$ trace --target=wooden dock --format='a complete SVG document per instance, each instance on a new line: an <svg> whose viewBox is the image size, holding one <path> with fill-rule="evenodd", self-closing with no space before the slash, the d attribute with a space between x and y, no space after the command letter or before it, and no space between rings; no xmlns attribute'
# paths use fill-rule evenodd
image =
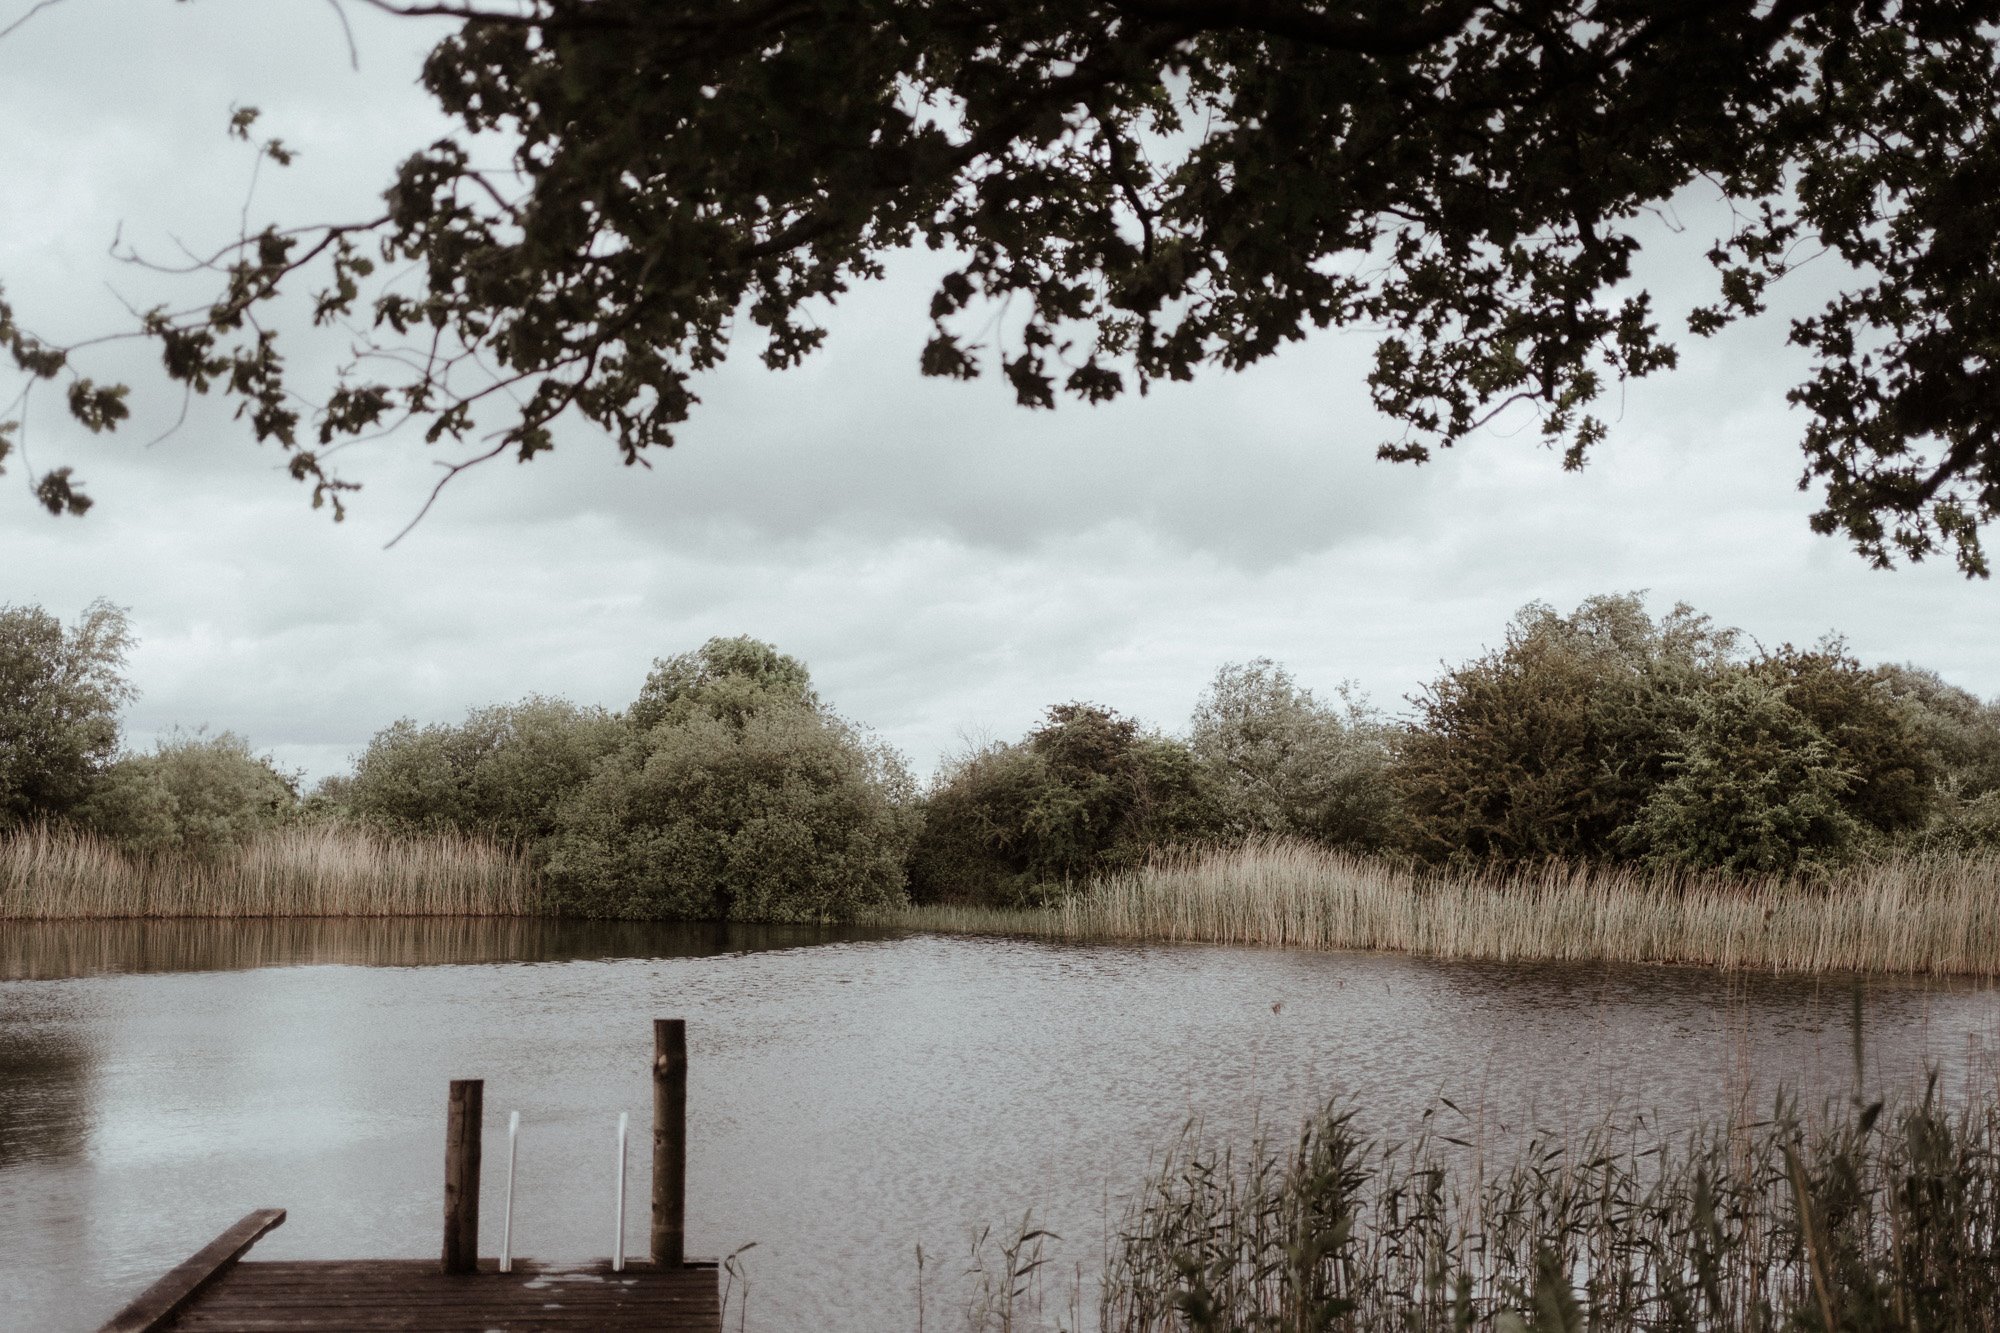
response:
<svg viewBox="0 0 2000 1333"><path fill-rule="evenodd" d="M104 1326L102 1333L153 1333L168 1329L220 1333L293 1333L300 1330L466 1333L643 1329L661 1333L721 1333L722 1319L716 1263L684 1259L686 1037L679 1019L655 1022L653 1167L650 1260L565 1264L517 1260L503 1273L498 1260L478 1258L480 1153L483 1086L478 1080L453 1081L448 1105L443 1253L440 1260L318 1260L244 1261L243 1256L260 1238L286 1220L283 1209L255 1210L161 1278Z"/></svg>

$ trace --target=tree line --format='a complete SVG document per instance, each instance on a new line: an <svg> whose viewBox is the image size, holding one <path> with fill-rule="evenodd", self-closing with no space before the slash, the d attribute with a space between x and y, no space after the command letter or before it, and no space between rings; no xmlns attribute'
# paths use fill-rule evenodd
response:
<svg viewBox="0 0 2000 1333"><path fill-rule="evenodd" d="M1058 703L1021 739L967 748L920 785L903 758L821 698L804 663L752 638L721 638L655 663L633 702L617 711L542 696L474 709L458 724L394 723L376 734L351 769L309 791L234 733L173 732L144 754L120 750L117 713L133 694L123 668L132 639L123 612L99 601L68 627L41 607L0 608L0 830L37 820L66 822L109 838L133 855L218 856L286 820L349 820L399 834L467 833L515 847L536 865L552 910L587 916L834 920L912 900L1014 907L1040 902L1165 851L1276 836L1435 865L1521 864L1556 859L1637 863L1656 870L1825 875L1862 858L1937 850L2000 851L2000 707L1915 666L1865 666L1838 640L1768 649L1682 605L1655 619L1636 594L1593 597L1567 616L1538 603L1516 614L1499 646L1438 674L1392 719L1346 689L1321 697L1268 658L1220 668L1181 733L1168 733L1096 703Z"/></svg>

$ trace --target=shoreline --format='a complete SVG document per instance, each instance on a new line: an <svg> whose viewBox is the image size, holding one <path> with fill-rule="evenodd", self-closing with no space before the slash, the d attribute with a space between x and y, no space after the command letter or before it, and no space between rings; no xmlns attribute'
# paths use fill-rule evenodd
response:
<svg viewBox="0 0 2000 1333"><path fill-rule="evenodd" d="M1515 871L1425 869L1294 842L1255 842L1232 848L1189 852L1100 878L1047 905L1015 907L919 904L860 914L845 925L946 934L987 934L1079 942L1196 943L1324 951L1374 952L1462 961L1655 964L1733 972L2000 978L2000 857L1937 856L1864 863L1833 879L1729 879L1658 875L1627 867L1555 864ZM592 920L545 912L532 867L514 852L462 837L393 838L349 825L280 829L221 862L134 861L99 840L37 828L0 840L0 922L65 922L487 919L562 922Z"/></svg>

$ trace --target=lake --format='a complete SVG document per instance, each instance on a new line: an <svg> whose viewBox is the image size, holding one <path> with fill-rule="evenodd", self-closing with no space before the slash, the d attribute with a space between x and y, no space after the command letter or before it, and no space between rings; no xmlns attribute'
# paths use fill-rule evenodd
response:
<svg viewBox="0 0 2000 1333"><path fill-rule="evenodd" d="M1850 979L1743 976L1665 967L1479 964L1201 946L1084 945L850 930L409 920L0 925L0 1327L87 1330L250 1208L279 1205L291 1214L253 1257L435 1256L439 1246L446 1081L485 1078L484 1251L497 1252L507 1112L522 1113L514 1252L552 1259L610 1252L614 1126L621 1109L635 1120L627 1250L644 1254L651 1019L684 1016L690 1025L688 1252L721 1256L745 1245L750 1327L871 1332L917 1326L918 1246L924 1247L928 1327L949 1327L974 1231L1012 1232L1026 1213L1065 1238L1050 1251L1061 1264L1095 1273L1107 1224L1186 1121L1246 1139L1261 1123L1287 1138L1303 1116L1337 1093L1354 1096L1363 1125L1394 1133L1444 1094L1468 1114L1459 1132L1500 1148L1531 1128L1580 1124L1610 1110L1655 1114L1670 1129L1747 1094L1763 1107L1781 1081L1814 1098L1846 1094L1852 1083ZM2000 1044L2000 994L1986 984L1871 980L1864 987L1867 1082L1876 1091L1911 1083L1932 1063L1950 1080L1990 1076Z"/></svg>

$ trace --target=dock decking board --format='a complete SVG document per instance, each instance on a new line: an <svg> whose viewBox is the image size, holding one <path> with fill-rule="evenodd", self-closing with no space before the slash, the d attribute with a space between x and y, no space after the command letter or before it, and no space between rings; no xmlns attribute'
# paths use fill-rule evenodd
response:
<svg viewBox="0 0 2000 1333"><path fill-rule="evenodd" d="M417 1260L241 1261L211 1284L168 1328L206 1333L296 1333L303 1330L349 1330L355 1333L422 1330L428 1333L484 1333L488 1330L653 1330L657 1333L716 1333L722 1325L717 1271L711 1263L664 1270L633 1261L619 1274L602 1261L575 1265L517 1261L514 1273L500 1274L492 1261L482 1261L478 1274L444 1275L436 1261Z"/></svg>
<svg viewBox="0 0 2000 1333"><path fill-rule="evenodd" d="M521 1260L503 1275L495 1261L476 1259L484 1080L451 1080L447 1107L444 1246L441 1260L307 1260L242 1262L241 1255L286 1216L281 1208L254 1211L156 1282L108 1322L99 1333L160 1333L167 1329L230 1333L298 1333L315 1329L348 1333L532 1333L536 1330L652 1330L656 1333L720 1333L722 1316L717 1266L713 1261L682 1262L685 1221L686 1044L683 1019L659 1019L654 1026L654 1110L650 1253L659 1263L631 1262L614 1274L608 1261L566 1264ZM624 1151L625 1121L621 1115L619 1145Z"/></svg>
<svg viewBox="0 0 2000 1333"><path fill-rule="evenodd" d="M281 1209L261 1209L252 1212L146 1289L104 1326L100 1333L145 1333L169 1326L174 1317L239 1261L241 1255L266 1233L284 1222L287 1213Z"/></svg>

